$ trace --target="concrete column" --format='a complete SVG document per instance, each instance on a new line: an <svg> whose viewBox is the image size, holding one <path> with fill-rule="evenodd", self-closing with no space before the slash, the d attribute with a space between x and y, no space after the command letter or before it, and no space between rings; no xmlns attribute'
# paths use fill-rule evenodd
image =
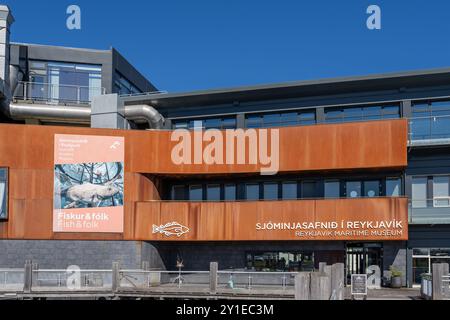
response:
<svg viewBox="0 0 450 320"><path fill-rule="evenodd" d="M209 274L210 280L210 294L215 294L217 293L218 275L218 262L210 262L210 270Z"/></svg>
<svg viewBox="0 0 450 320"><path fill-rule="evenodd" d="M299 272L295 277L295 300L310 300L310 282L311 278L309 272Z"/></svg>
<svg viewBox="0 0 450 320"><path fill-rule="evenodd" d="M4 80L9 88L9 57L10 53L9 50L10 28L11 24L15 21L8 6L4 5L0 5L0 78Z"/></svg>
<svg viewBox="0 0 450 320"><path fill-rule="evenodd" d="M443 294L446 298L450 297L450 293L449 282L443 282ZM447 263L442 263L442 267L441 267L443 272L443 276L449 276L449 264ZM449 278L443 278L443 280L450 280Z"/></svg>
<svg viewBox="0 0 450 320"><path fill-rule="evenodd" d="M117 292L120 287L120 263L118 262L113 262L112 265L112 290L113 292Z"/></svg>
<svg viewBox="0 0 450 320"><path fill-rule="evenodd" d="M123 102L117 94L108 94L93 97L91 104L91 127L94 128L124 129L129 129L130 125L124 116L124 109Z"/></svg>
<svg viewBox="0 0 450 320"><path fill-rule="evenodd" d="M325 268L327 265L327 263L323 262L319 262L319 272L323 273L325 272Z"/></svg>
<svg viewBox="0 0 450 320"><path fill-rule="evenodd" d="M311 273L311 300L330 300L331 296L331 281L330 277L323 273L317 272L313 272L315 273Z"/></svg>
<svg viewBox="0 0 450 320"><path fill-rule="evenodd" d="M23 288L24 293L30 293L32 288L32 277L33 271L32 266L32 262L31 260L27 260L25 263L24 270L24 290Z"/></svg>
<svg viewBox="0 0 450 320"><path fill-rule="evenodd" d="M444 270L443 264L439 263L433 263L432 268L432 299L435 300L442 300L443 298L443 292L442 288L443 282L442 283Z"/></svg>
<svg viewBox="0 0 450 320"><path fill-rule="evenodd" d="M332 298L335 300L344 300L344 292L345 278L344 263L337 263L332 265L331 276L331 282Z"/></svg>

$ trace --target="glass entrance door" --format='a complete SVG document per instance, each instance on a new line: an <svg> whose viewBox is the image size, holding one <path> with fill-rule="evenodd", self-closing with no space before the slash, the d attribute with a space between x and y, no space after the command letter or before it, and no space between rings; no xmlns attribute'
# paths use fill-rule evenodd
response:
<svg viewBox="0 0 450 320"><path fill-rule="evenodd" d="M383 260L382 251L382 244L374 243L353 243L347 244L346 255L346 262L345 266L346 270L347 283L350 284L352 274L365 274L368 267L374 265L378 265L382 271L382 264Z"/></svg>

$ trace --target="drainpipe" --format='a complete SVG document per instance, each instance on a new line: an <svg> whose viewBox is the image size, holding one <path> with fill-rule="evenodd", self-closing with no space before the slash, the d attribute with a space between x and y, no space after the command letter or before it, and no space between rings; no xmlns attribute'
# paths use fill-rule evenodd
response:
<svg viewBox="0 0 450 320"><path fill-rule="evenodd" d="M124 115L127 120L135 121L138 120L143 120L147 121L151 129L162 129L164 124L165 119L154 107L147 105L129 105L124 107Z"/></svg>

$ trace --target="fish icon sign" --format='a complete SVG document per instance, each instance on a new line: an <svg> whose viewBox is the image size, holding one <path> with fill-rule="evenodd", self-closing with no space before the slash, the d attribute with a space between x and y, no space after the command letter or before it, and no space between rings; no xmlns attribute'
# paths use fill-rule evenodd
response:
<svg viewBox="0 0 450 320"><path fill-rule="evenodd" d="M164 225L156 226L158 225L153 225L153 232L151 233L155 234L159 233L164 235L168 237L171 236L175 236L180 237L184 234L188 233L191 230L187 227L182 225L177 222L171 222Z"/></svg>
<svg viewBox="0 0 450 320"><path fill-rule="evenodd" d="M120 146L120 142L119 141L115 141L110 147L110 149L118 149L116 148Z"/></svg>

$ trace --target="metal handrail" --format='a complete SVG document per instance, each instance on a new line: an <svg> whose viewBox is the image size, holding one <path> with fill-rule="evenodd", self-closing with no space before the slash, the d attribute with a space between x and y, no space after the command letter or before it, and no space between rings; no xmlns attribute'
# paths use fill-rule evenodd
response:
<svg viewBox="0 0 450 320"><path fill-rule="evenodd" d="M81 103L90 102L89 96L87 100L82 98L82 91L90 93L93 92L103 95L106 93L106 88L102 87L79 86L75 85L55 84L40 82L33 82L19 81L16 89L13 95L13 99L22 99L26 101L61 101L74 102ZM73 97L61 97L58 91L65 88L73 90ZM33 95L31 87L32 86L42 87L42 94L37 94Z"/></svg>

